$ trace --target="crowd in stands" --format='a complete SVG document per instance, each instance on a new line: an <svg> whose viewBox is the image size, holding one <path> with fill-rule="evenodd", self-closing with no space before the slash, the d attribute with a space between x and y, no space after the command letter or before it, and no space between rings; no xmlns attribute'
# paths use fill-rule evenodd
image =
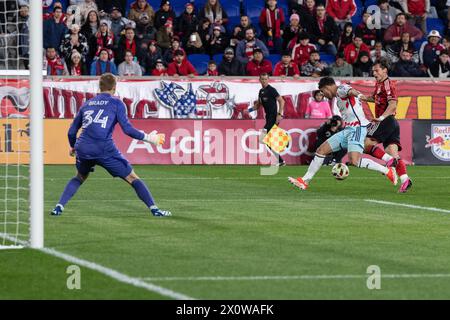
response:
<svg viewBox="0 0 450 320"><path fill-rule="evenodd" d="M71 0L59 1L43 0L45 64L49 75L99 75L107 71L122 76L195 76L199 75L222 76L255 76L266 73L282 77L318 77L326 75L356 77L368 77L372 75L372 63L381 57L390 60L390 75L398 77L426 77L445 78L450 77L449 53L450 49L450 0L241 0L165 0L137 0L132 2L125 0ZM29 54L27 45L28 19L28 0L18 0L17 30L2 30L2 32L20 32L20 56L26 61ZM365 12L368 7L377 9L374 15Z"/></svg>

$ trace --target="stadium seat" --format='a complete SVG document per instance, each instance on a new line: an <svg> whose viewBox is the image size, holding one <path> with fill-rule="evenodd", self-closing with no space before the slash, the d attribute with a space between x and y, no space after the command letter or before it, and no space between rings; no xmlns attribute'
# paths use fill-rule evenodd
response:
<svg viewBox="0 0 450 320"><path fill-rule="evenodd" d="M239 5L233 4L229 4L228 2L224 2L224 8L226 12L227 13L229 18L234 17L240 17L240 10ZM228 3L228 5L225 5L225 3Z"/></svg>
<svg viewBox="0 0 450 320"><path fill-rule="evenodd" d="M428 31L435 30L440 31L438 32L442 33L444 29L444 24L442 20L438 18L428 18L427 21L427 29Z"/></svg>
<svg viewBox="0 0 450 320"><path fill-rule="evenodd" d="M281 55L279 54L271 54L267 57L266 57L270 62L271 60L272 66L272 67L276 67L275 66L280 60L281 62Z"/></svg>
<svg viewBox="0 0 450 320"><path fill-rule="evenodd" d="M218 65L222 62L223 58L223 54L217 54L213 56L213 59L216 63Z"/></svg>
<svg viewBox="0 0 450 320"><path fill-rule="evenodd" d="M253 20L252 18L258 18L258 20L261 13L263 6L261 5L257 5L253 4L247 7L247 15Z"/></svg>
<svg viewBox="0 0 450 320"><path fill-rule="evenodd" d="M356 29L354 28L362 22L362 16L355 14L352 18L351 17L353 28Z"/></svg>
<svg viewBox="0 0 450 320"><path fill-rule="evenodd" d="M365 3L365 8L366 8L372 5L377 5L378 1L379 0L366 0Z"/></svg>
<svg viewBox="0 0 450 320"><path fill-rule="evenodd" d="M321 60L329 65L335 62L336 58L334 55L326 54L320 54L320 56Z"/></svg>
<svg viewBox="0 0 450 320"><path fill-rule="evenodd" d="M256 31L257 36L259 36L261 33L261 28L259 24L259 16L257 17L251 18L251 21L252 25Z"/></svg>
<svg viewBox="0 0 450 320"><path fill-rule="evenodd" d="M210 59L209 55L203 54L192 54L188 56L188 59L195 68L200 76L206 73L207 69L208 63Z"/></svg>
<svg viewBox="0 0 450 320"><path fill-rule="evenodd" d="M240 24L240 16L235 16L233 17L229 17L229 20L227 26L226 24L227 33L228 31L231 35L233 33L234 27L235 27Z"/></svg>

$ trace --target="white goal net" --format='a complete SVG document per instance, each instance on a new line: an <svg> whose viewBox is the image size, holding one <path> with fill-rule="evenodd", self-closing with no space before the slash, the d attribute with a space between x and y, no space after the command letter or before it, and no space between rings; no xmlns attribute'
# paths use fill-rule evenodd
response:
<svg viewBox="0 0 450 320"><path fill-rule="evenodd" d="M31 170L33 157L31 155L32 147L31 134L32 106L31 100L33 81L29 71L30 33L31 18L30 7L27 1L19 0L1 0L0 5L0 142L0 248L9 248L20 247L32 244L32 233L33 225L30 213L32 205L32 179L29 173L37 170ZM34 1L40 5L32 4L33 8L40 7L40 15L42 20L42 1ZM42 44L37 54L42 55ZM40 75L42 78L42 62L40 68ZM36 84L37 90L39 90L39 83Z"/></svg>

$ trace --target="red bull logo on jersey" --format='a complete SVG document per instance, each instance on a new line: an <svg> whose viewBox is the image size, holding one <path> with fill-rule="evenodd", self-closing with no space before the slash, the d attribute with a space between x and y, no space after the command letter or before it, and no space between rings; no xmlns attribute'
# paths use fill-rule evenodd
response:
<svg viewBox="0 0 450 320"><path fill-rule="evenodd" d="M426 143L425 147L430 148L433 155L440 160L445 161L450 161L450 125L438 124L433 124L431 128L431 132L432 136L426 136Z"/></svg>

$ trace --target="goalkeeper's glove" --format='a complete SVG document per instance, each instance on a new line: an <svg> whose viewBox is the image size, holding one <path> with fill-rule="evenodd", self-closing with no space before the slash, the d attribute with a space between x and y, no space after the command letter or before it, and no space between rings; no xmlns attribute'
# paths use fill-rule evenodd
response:
<svg viewBox="0 0 450 320"><path fill-rule="evenodd" d="M160 145L164 144L165 140L165 134L161 133L157 133L157 131L155 130L149 133L148 134L144 133L145 135L143 141L154 144L155 145Z"/></svg>

